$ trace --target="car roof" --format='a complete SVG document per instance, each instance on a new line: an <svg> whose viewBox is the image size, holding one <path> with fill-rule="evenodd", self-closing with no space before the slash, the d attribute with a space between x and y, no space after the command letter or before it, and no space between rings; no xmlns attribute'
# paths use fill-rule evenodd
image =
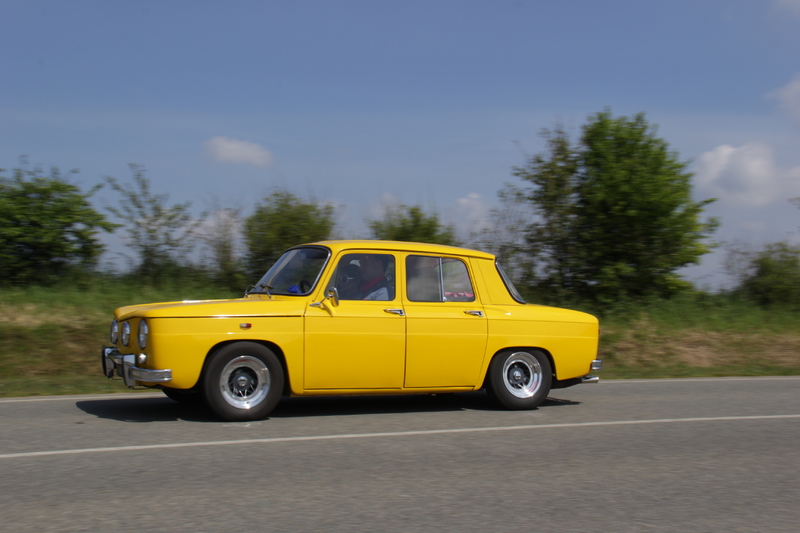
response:
<svg viewBox="0 0 800 533"><path fill-rule="evenodd" d="M334 252L351 249L371 249L376 250L413 252L431 254L445 254L465 256L488 259L495 259L494 255L486 252L465 248L444 245L412 242L377 240L332 240L330 241L321 241L299 245L300 246L316 245L326 247L330 249Z"/></svg>

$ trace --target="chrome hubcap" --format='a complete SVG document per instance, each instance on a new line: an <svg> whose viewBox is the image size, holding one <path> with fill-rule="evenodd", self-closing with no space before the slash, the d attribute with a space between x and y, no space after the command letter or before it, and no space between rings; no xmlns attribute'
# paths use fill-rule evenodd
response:
<svg viewBox="0 0 800 533"><path fill-rule="evenodd" d="M525 352L517 352L508 357L504 363L503 372L503 381L506 388L512 395L518 398L528 398L534 395L538 391L541 386L543 376L541 366L536 358L530 354Z"/></svg>
<svg viewBox="0 0 800 533"><path fill-rule="evenodd" d="M257 358L245 355L237 357L229 362L223 369L220 375L219 387L223 399L230 405L238 409L249 409L256 406L266 398L271 382L269 371L263 361Z"/></svg>

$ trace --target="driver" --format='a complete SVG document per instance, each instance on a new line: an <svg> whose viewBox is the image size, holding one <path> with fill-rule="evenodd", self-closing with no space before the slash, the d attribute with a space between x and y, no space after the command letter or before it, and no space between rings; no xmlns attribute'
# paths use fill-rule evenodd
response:
<svg viewBox="0 0 800 533"><path fill-rule="evenodd" d="M361 274L364 280L360 287L360 291L364 300L393 300L393 288L385 275L386 269L390 260L390 256L382 254L365 254L361 260Z"/></svg>
<svg viewBox="0 0 800 533"><path fill-rule="evenodd" d="M339 294L339 298L343 300L355 300L360 299L360 292L359 288L362 282L359 266L355 264L349 264L341 268L337 276L337 290Z"/></svg>

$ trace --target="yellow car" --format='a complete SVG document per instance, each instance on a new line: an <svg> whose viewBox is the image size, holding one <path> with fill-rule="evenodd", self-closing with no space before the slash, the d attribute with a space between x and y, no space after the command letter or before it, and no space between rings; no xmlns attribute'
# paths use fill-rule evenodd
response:
<svg viewBox="0 0 800 533"><path fill-rule="evenodd" d="M492 254L442 245L381 241L328 241L296 246L286 251L255 286L238 299L172 302L129 306L117 309L111 327L111 347L102 348L103 373L108 377L121 376L127 386L161 388L168 397L181 402L202 398L220 418L233 421L254 420L267 416L283 395L294 396L374 394L423 394L485 390L498 404L510 409L533 409L546 399L550 389L599 380L588 373L603 366L597 358L598 319L582 312L525 303Z"/></svg>

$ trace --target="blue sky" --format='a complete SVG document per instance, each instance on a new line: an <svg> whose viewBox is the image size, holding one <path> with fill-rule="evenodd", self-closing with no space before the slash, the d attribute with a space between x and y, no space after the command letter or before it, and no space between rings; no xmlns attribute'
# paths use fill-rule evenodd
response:
<svg viewBox="0 0 800 533"><path fill-rule="evenodd" d="M24 154L33 166L81 169L74 180L87 189L107 176L130 180L129 162L145 166L155 192L169 192L171 202L191 201L198 213L215 205L251 211L256 202L276 187L337 204L341 236L367 236L364 218L378 215L384 203L422 204L465 232L488 215L504 182L514 182L511 170L544 147L538 131L562 122L576 134L588 115L610 108L616 116L643 112L695 173L695 198L719 197L707 212L722 219L717 241L740 241L752 247L783 239L800 242L800 211L787 200L800 195L800 0L540 1L301 1L0 1L0 64L5 80L0 87L0 168L15 168ZM703 286L725 284L720 250L686 273ZM96 197L99 205L114 198L105 191Z"/></svg>

